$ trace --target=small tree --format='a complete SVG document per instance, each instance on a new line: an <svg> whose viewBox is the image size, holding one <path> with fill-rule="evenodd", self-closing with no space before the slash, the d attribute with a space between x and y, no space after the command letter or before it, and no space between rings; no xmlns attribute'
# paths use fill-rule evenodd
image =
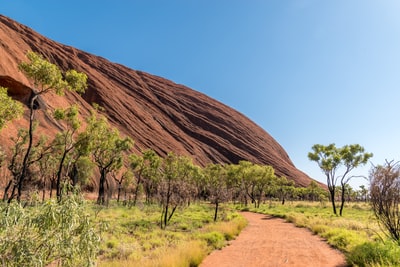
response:
<svg viewBox="0 0 400 267"><path fill-rule="evenodd" d="M163 159L161 182L160 180L158 192L160 198L160 202L162 207L162 211L160 223L160 228L165 229L179 205L182 205L188 197L188 185L187 181L191 174L193 164L189 158L184 156L179 156L171 152Z"/></svg>
<svg viewBox="0 0 400 267"><path fill-rule="evenodd" d="M362 165L365 165L372 156L372 153L365 153L363 147L357 144L351 145L346 145L341 148L337 148L334 143L327 146L317 144L312 147L313 152L308 153L308 157L311 161L315 161L327 177L327 184L334 214L337 214L335 202L335 192L337 181L340 180L341 188L341 198L340 215L341 217L345 201L345 187L352 178L361 176L350 176L349 174L353 169ZM342 174L338 174L342 166L344 170L343 170Z"/></svg>
<svg viewBox="0 0 400 267"><path fill-rule="evenodd" d="M284 205L287 196L294 192L294 183L292 180L288 180L285 176L283 176L276 179L276 193L279 198L280 200L281 198L281 204Z"/></svg>
<svg viewBox="0 0 400 267"><path fill-rule="evenodd" d="M255 185L255 181L254 168L253 170L254 164L248 161L240 161L236 169L236 174L239 178L242 197L244 201L244 205L246 205L247 207L248 201L248 197L250 198L252 203L255 203L255 191L254 193Z"/></svg>
<svg viewBox="0 0 400 267"><path fill-rule="evenodd" d="M74 91L79 93L83 93L87 87L86 80L87 82L87 76L74 70L69 70L64 73L54 64L50 63L39 54L32 52L28 52L27 55L29 62L24 62L19 65L19 68L27 77L33 81L34 87L32 90L28 108L29 106L29 123L27 148L23 158L22 167L16 185L18 190L17 199L20 200L23 184L27 174L28 167L28 163L33 144L34 121L35 117L35 111L37 106L38 100L40 96L50 92L54 92L59 95L64 95L65 90Z"/></svg>
<svg viewBox="0 0 400 267"><path fill-rule="evenodd" d="M131 170L124 170L123 172L119 172L116 170L111 172L111 175L114 180L117 184L117 203L121 202L120 201L121 193L122 190L126 190L132 184L133 180L133 176L134 176Z"/></svg>
<svg viewBox="0 0 400 267"><path fill-rule="evenodd" d="M373 167L370 173L370 195L372 208L376 217L382 226L387 230L389 237L396 241L400 244L400 167L399 163L388 162L386 161L385 165Z"/></svg>
<svg viewBox="0 0 400 267"><path fill-rule="evenodd" d="M262 200L266 193L269 187L271 187L273 184L277 179L274 170L272 166L265 165L263 166L259 165L255 165L252 167L254 170L253 172L255 176L254 180L255 190L254 188L255 196L255 208L259 208Z"/></svg>
<svg viewBox="0 0 400 267"><path fill-rule="evenodd" d="M135 206L137 202L139 195L140 191L144 183L146 195L146 200L149 201L154 190L157 186L156 185L157 176L159 176L159 168L161 163L161 159L154 150L148 149L142 152L142 155L131 154L129 157L130 162L130 166L133 172L136 179L136 183L134 191L134 196L133 205Z"/></svg>
<svg viewBox="0 0 400 267"><path fill-rule="evenodd" d="M218 214L218 210L220 202L227 200L229 192L227 188L227 172L226 168L222 165L218 164L208 164L204 170L204 175L206 186L207 191L208 191L211 202L215 204L214 221L216 221Z"/></svg>
<svg viewBox="0 0 400 267"><path fill-rule="evenodd" d="M66 161L77 145L78 143L76 136L78 135L77 131L80 127L81 123L78 117L79 109L77 105L73 105L66 109L56 109L54 113L54 117L56 120L65 122L65 130L57 134L52 144L54 148L54 153L58 155L59 159L56 184L56 194L58 199L61 199L61 184L63 176L63 170L65 166ZM68 173L68 170L65 172Z"/></svg>
<svg viewBox="0 0 400 267"><path fill-rule="evenodd" d="M16 138L12 137L11 139L14 143L11 157L9 161L8 168L12 176L12 177L7 184L4 191L3 200L8 200L10 203L18 193L20 177L20 175L24 167L23 165L26 153L26 144L28 139L29 133L26 129L19 129L18 133ZM26 171L32 181L36 178L34 174L40 172L40 162L46 158L51 151L50 146L46 145L47 141L47 137L42 135L31 147L29 156L28 156L25 167L26 167ZM9 189L11 190L10 196L8 193Z"/></svg>
<svg viewBox="0 0 400 267"><path fill-rule="evenodd" d="M311 183L305 189L304 193L308 200L314 201L318 201L325 198L327 192L322 188L320 187L316 181L311 181Z"/></svg>
<svg viewBox="0 0 400 267"><path fill-rule="evenodd" d="M128 137L123 138L117 129L112 127L104 116L100 116L96 110L93 110L91 116L87 119L88 125L86 131L80 135L80 141L81 149L88 151L92 156L94 162L98 168L100 173L98 197L97 202L99 204L106 204L105 193L105 188L107 176L111 171L117 170L122 167L123 159L123 153L130 149L134 142Z"/></svg>

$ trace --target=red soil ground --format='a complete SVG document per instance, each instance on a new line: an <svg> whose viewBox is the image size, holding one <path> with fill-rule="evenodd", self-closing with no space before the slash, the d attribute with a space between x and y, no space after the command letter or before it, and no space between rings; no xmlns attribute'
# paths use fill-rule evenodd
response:
<svg viewBox="0 0 400 267"><path fill-rule="evenodd" d="M331 247L319 237L313 234L308 230L303 228L299 228L290 223L286 222L282 219L256 213L244 212L243 215L249 222L247 227L243 230L239 236L226 247L221 250L212 252L202 263L199 267L255 267L259 266L268 267L290 266L297 267L342 267L347 266L344 255Z"/></svg>

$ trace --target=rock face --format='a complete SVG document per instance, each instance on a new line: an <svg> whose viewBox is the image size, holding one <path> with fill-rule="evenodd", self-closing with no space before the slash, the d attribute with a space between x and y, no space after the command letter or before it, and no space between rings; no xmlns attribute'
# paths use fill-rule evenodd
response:
<svg viewBox="0 0 400 267"><path fill-rule="evenodd" d="M123 133L135 140L135 151L151 148L161 155L173 151L179 154L191 156L196 164L203 165L211 162L218 163L236 163L241 160L246 160L260 164L267 164L274 167L278 175L284 175L301 186L307 186L311 180L306 174L298 170L293 164L284 149L264 130L239 112L203 94L182 85L176 84L166 79L110 62L103 58L50 40L30 29L6 17L0 15L0 86L8 87L10 95L23 103L27 103L32 85L18 69L18 64L26 60L25 53L30 50L41 54L50 61L65 69L74 69L87 74L89 87L86 93L82 96L69 92L64 98L46 94L40 101L40 111L38 115L40 122L39 130L50 134L56 132L60 126L49 116L54 107L65 107L73 103L80 104L83 117L87 114L92 103L96 103L105 108L105 114L111 123ZM10 136L14 135L17 129L28 122L23 118L8 125L1 133L0 139L3 144L8 144Z"/></svg>

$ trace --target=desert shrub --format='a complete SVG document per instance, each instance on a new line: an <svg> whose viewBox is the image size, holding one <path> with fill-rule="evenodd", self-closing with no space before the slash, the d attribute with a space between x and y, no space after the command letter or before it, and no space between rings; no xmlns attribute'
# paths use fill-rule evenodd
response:
<svg viewBox="0 0 400 267"><path fill-rule="evenodd" d="M213 232L208 232L201 235L200 238L206 241L208 245L214 249L221 249L225 244L225 239L224 234L221 233L216 231L211 231Z"/></svg>
<svg viewBox="0 0 400 267"><path fill-rule="evenodd" d="M383 243L379 242L366 242L357 246L347 255L347 262L354 266L364 267L371 266L400 266L400 259L398 255L400 254L400 249L397 245L392 242Z"/></svg>
<svg viewBox="0 0 400 267"><path fill-rule="evenodd" d="M315 234L320 235L320 234L325 232L330 228L326 225L320 224L315 224L310 227L312 232Z"/></svg>
<svg viewBox="0 0 400 267"><path fill-rule="evenodd" d="M231 215L230 218L232 218L230 221L222 222L215 224L210 225L206 228L208 229L212 232L214 231L222 234L227 241L234 239L241 231L247 224L247 220L245 218L235 215Z"/></svg>
<svg viewBox="0 0 400 267"><path fill-rule="evenodd" d="M8 205L4 204L0 207L0 264L3 266L46 266L50 264L56 264L59 266L93 266L97 255L99 242L99 238L92 223L89 218L82 200L75 195L66 197L60 202L53 200L49 200L42 205L24 208L19 203L15 202Z"/></svg>

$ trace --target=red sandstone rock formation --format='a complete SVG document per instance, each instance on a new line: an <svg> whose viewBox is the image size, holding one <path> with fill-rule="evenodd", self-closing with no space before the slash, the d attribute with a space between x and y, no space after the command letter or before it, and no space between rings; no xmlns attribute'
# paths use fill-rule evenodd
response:
<svg viewBox="0 0 400 267"><path fill-rule="evenodd" d="M119 64L113 63L101 57L49 40L31 29L8 18L0 15L0 85L9 88L10 93L14 98L26 103L29 97L31 84L17 68L19 63L26 60L25 53L30 50L40 53L63 69L75 69L87 74L89 87L86 93L82 96L69 92L64 98L48 94L41 99L39 116L40 126L39 130L51 135L61 127L51 118L50 113L55 107L64 107L76 102L82 107L81 112L86 115L92 103L96 103L105 108L105 112L110 122L124 134L135 140L135 151L150 148L163 155L171 151L192 157L197 164L204 165L210 162L221 163L236 163L240 160L247 160L255 163L272 165L278 175L284 175L304 187L311 181L309 177L294 166L284 149L264 130L239 112L201 93L163 78L139 71L133 70ZM15 134L17 128L26 125L26 117L9 124L1 133L0 138L2 144L9 144L9 137Z"/></svg>

